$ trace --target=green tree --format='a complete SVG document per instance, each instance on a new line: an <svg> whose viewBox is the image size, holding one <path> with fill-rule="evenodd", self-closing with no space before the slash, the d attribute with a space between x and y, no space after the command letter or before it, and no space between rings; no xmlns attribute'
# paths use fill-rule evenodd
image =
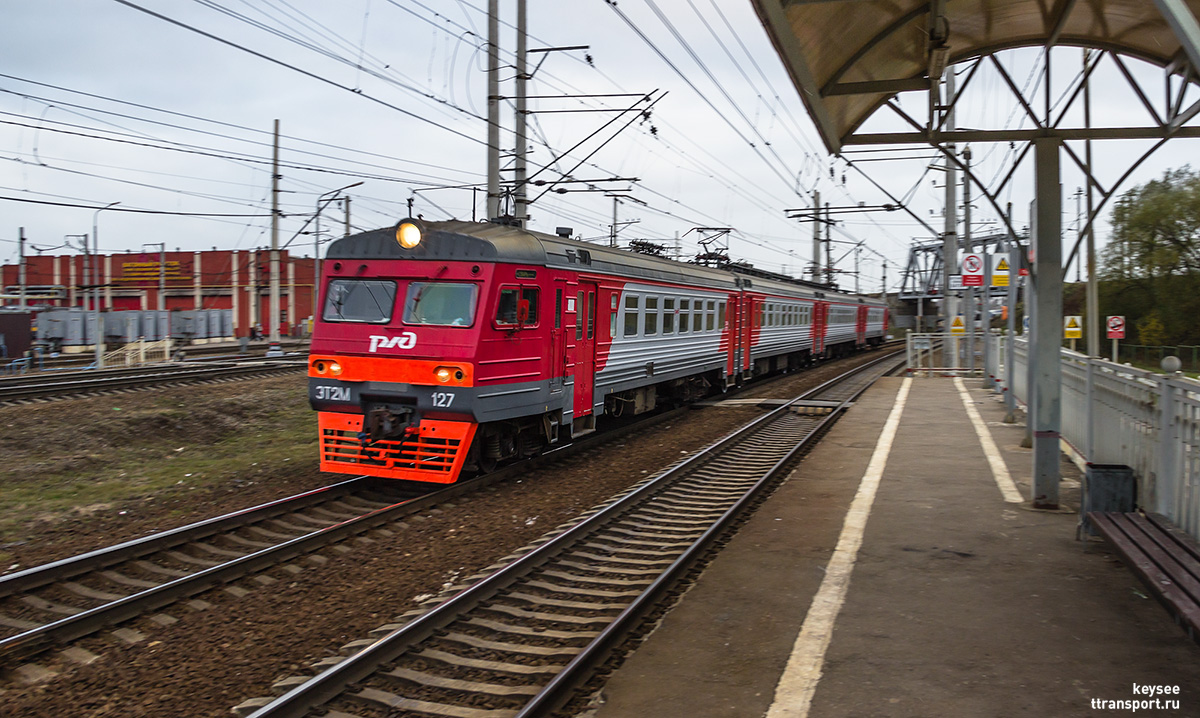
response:
<svg viewBox="0 0 1200 718"><path fill-rule="evenodd" d="M1127 191L1117 200L1112 213L1113 234L1102 255L1103 313L1125 315L1128 323L1138 328L1139 342L1150 344L1200 344L1200 250L1200 175L1186 167L1165 172L1163 177Z"/></svg>

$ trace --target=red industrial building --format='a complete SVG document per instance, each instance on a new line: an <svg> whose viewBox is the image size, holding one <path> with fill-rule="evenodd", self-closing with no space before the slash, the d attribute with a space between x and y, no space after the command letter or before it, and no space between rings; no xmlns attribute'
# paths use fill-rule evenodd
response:
<svg viewBox="0 0 1200 718"><path fill-rule="evenodd" d="M270 249L134 253L100 255L97 268L96 257L76 254L26 256L25 289L27 306L41 308L92 307L84 287L98 285L101 310L149 310L232 309L236 337L250 336L252 328L258 327L264 335L269 334ZM280 334L286 336L301 334L308 325L304 321L313 315L314 259L292 259L286 250L280 250ZM19 265L0 266L3 304L11 307L19 303L20 286ZM98 272L97 281L88 279Z"/></svg>

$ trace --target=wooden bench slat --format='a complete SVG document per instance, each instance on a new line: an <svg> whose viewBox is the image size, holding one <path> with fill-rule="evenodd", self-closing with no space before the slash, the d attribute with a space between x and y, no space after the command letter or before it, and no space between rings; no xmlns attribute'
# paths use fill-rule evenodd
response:
<svg viewBox="0 0 1200 718"><path fill-rule="evenodd" d="M1127 518L1170 559L1170 563L1165 563L1156 557L1152 557L1167 574L1196 602L1200 604L1200 565L1182 545L1170 534L1162 531L1160 527L1151 522L1144 516L1135 514Z"/></svg>
<svg viewBox="0 0 1200 718"><path fill-rule="evenodd" d="M1200 606L1163 572L1128 532L1130 530L1140 533L1123 513L1090 513L1093 524L1113 545L1138 578L1148 587L1155 596L1186 629L1194 641L1200 635Z"/></svg>
<svg viewBox="0 0 1200 718"><path fill-rule="evenodd" d="M1163 532L1170 535L1178 545L1190 554L1196 562L1200 562L1200 544L1195 539L1165 516L1157 513L1147 513L1146 518Z"/></svg>

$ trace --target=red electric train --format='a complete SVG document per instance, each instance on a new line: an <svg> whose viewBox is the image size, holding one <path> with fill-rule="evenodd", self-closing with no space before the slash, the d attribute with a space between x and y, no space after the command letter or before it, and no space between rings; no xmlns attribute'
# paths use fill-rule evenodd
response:
<svg viewBox="0 0 1200 718"><path fill-rule="evenodd" d="M315 321L309 365L310 402L319 415L321 470L438 483L455 482L464 471L488 471L499 461L535 454L547 446L594 431L598 416L645 413L666 402L686 402L769 372L803 367L818 359L883 342L888 316L884 302L802 283L688 264L492 223L406 221L394 227L346 237L331 244L321 273L320 314Z"/></svg>

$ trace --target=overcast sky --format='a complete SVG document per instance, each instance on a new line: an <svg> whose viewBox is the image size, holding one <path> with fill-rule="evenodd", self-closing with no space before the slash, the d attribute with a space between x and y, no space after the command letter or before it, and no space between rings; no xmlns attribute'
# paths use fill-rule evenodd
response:
<svg viewBox="0 0 1200 718"><path fill-rule="evenodd" d="M281 243L300 256L313 252L312 218L318 197L352 183L351 224L357 230L389 226L407 214L407 200L427 219L482 217L484 194L453 186L483 184L486 157L486 0L135 0L158 18L116 0L0 0L6 30L0 60L0 262L14 262L21 226L32 245L47 251L99 226L101 251L137 251L160 241L172 249L246 249L269 246L271 130L274 119L281 123ZM540 178L560 179L559 169L582 181L635 176L638 182L594 182L593 190L617 190L645 203L624 202L619 209L621 239L640 238L671 244L678 232L685 257L697 252L695 227L732 227L730 254L770 270L798 273L811 259L811 226L787 219L783 210L808 206L814 188L835 205L883 204L889 197L840 159L828 157L749 3L743 0L622 0L615 8L604 0L530 0L530 48L587 45L589 49L547 53L529 89L532 99L530 172L550 163ZM878 291L883 256L890 260L888 287L896 287L910 241L933 238L927 228L907 214L847 215L834 233L836 258L862 240L862 289ZM928 169L933 155L929 149L894 153L909 160L873 161L878 155L846 155L936 230L942 229L944 172ZM544 194L531 208L531 228L548 232L565 225L587 240L607 241L614 202L599 191ZM957 123L963 127L1029 127L998 75L982 71ZM1094 92L1096 125L1147 124L1147 116L1110 63L1097 72ZM1195 140L1174 142L1142 165L1123 187L1129 187L1189 162ZM1104 143L1097 155L1098 172L1111 185L1150 143ZM1006 144L972 147L979 174L996 184L1015 155ZM1017 226L1026 226L1033 167L1027 162L998 199L1014 203ZM502 77L511 80L516 0L502 0ZM1005 54L1015 80L1037 89L1039 56L1029 51ZM1055 97L1069 91L1081 51L1068 47L1055 54ZM1065 229L1075 226L1074 192L1082 177L1064 156ZM639 97L570 98L621 92L660 98L647 119L611 111L636 105ZM986 202L975 201L975 233L996 230L995 214ZM333 205L322 214L321 232L341 232L342 208ZM1161 86L1161 71L1133 61L1138 75L1152 87ZM871 129L907 129L883 112L867 124ZM917 96L904 106L923 119ZM511 106L505 103L503 124L512 130ZM120 202L107 212L87 209ZM511 152L510 131L501 142Z"/></svg>

